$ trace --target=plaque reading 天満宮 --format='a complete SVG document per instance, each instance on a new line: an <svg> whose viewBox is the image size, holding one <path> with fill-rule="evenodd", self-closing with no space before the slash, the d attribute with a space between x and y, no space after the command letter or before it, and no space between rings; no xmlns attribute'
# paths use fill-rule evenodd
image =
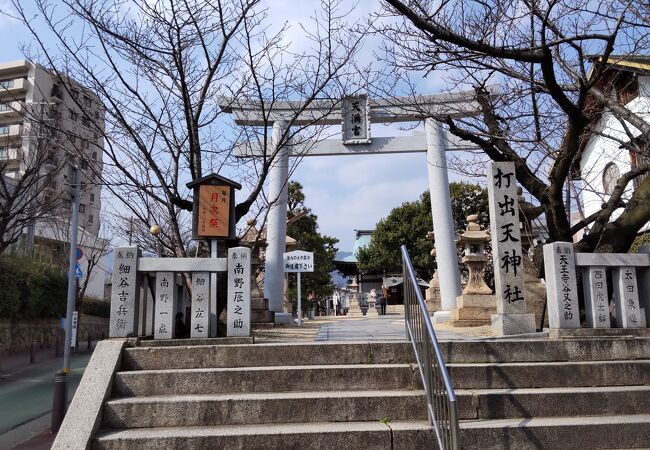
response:
<svg viewBox="0 0 650 450"><path fill-rule="evenodd" d="M371 142L370 133L370 124L368 99L367 95L356 95L358 96L347 97L342 100L342 134L343 144L349 145L352 144L368 144Z"/></svg>

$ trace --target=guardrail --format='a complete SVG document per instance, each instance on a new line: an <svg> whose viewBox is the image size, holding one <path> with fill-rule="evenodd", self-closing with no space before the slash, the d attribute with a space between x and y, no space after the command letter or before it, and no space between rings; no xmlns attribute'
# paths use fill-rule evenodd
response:
<svg viewBox="0 0 650 450"><path fill-rule="evenodd" d="M429 421L434 428L436 433L438 449L460 449L458 439L459 434L458 411L457 400L449 374L420 289L417 280L406 246L401 247L403 267L405 318L407 339L412 342L427 400Z"/></svg>

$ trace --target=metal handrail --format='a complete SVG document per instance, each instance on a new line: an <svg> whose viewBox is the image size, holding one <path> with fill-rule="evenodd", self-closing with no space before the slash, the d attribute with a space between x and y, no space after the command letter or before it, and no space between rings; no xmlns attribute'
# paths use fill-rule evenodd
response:
<svg viewBox="0 0 650 450"><path fill-rule="evenodd" d="M417 282L417 278L405 245L401 247L403 267L405 318L407 339L412 342L427 400L428 418L435 431L439 449L459 449L459 429L457 400L451 379L449 374L421 292Z"/></svg>

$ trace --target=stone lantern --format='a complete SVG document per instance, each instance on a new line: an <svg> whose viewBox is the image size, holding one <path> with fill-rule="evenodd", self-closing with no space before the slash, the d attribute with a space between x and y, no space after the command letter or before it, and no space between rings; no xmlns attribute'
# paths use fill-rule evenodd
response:
<svg viewBox="0 0 650 450"><path fill-rule="evenodd" d="M468 282L461 296L457 297L456 308L451 311L451 326L458 327L491 325L491 314L496 313L496 300L490 289L484 281L482 274L488 259L485 253L486 244L490 239L490 234L479 227L478 220L478 215L467 216L468 224L466 231L460 235L458 242L464 249L461 261L466 264L469 270Z"/></svg>
<svg viewBox="0 0 650 450"><path fill-rule="evenodd" d="M482 274L488 258L485 253L485 248L486 244L490 239L490 234L484 230L481 229L478 223L478 215L471 215L467 217L468 225L466 231L460 235L459 244L464 246L464 253L461 262L467 265L469 272L469 280L462 294L491 294L491 290L484 281Z"/></svg>

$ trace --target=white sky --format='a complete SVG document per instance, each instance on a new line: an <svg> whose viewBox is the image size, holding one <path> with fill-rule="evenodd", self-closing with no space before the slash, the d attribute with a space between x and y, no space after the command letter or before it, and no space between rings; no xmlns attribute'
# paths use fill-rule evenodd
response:
<svg viewBox="0 0 650 450"><path fill-rule="evenodd" d="M325 157L309 157L304 159L291 178L303 184L307 204L319 218L320 232L339 238L339 251L351 251L355 229L372 229L378 220L387 215L390 210L403 202L416 200L427 188L426 154L414 154ZM286 21L292 25L287 38L300 46L302 31L298 25L300 21L307 21L320 2L316 0L266 0L272 6L269 10L269 23L279 26ZM19 49L21 44L30 43L30 38L20 24L0 15L0 62L24 58ZM358 3L351 19L359 18L378 8L378 0L364 0ZM423 93L430 94L440 92L441 80L433 77L422 81ZM373 136L388 136L402 133L395 127L375 125L372 131ZM0 0L0 10L8 10L7 0ZM450 180L459 180L458 176L450 173ZM365 58L372 58L372 52L365 51ZM346 0L343 5L355 5Z"/></svg>

